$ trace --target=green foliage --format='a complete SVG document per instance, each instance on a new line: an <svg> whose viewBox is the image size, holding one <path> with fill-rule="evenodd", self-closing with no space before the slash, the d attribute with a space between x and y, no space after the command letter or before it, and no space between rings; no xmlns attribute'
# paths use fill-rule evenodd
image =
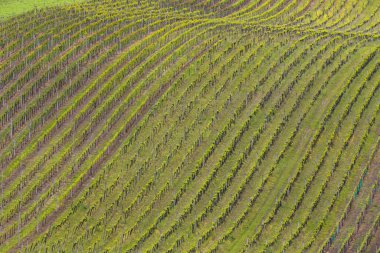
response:
<svg viewBox="0 0 380 253"><path fill-rule="evenodd" d="M1 176L0 251L95 252L303 252L371 251L375 249L379 223L378 191L380 182L377 167L379 159L380 100L379 1L314 1L174 0L94 0L38 9L0 21L0 164Z"/></svg>

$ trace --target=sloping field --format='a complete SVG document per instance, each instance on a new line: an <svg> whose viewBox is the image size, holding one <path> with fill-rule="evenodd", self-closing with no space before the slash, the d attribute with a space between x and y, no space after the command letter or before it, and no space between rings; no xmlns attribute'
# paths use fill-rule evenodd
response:
<svg viewBox="0 0 380 253"><path fill-rule="evenodd" d="M0 252L379 252L380 234L380 0L346 0L326 1L304 0L98 0L34 11L3 21L0 26L0 167L1 171Z"/></svg>

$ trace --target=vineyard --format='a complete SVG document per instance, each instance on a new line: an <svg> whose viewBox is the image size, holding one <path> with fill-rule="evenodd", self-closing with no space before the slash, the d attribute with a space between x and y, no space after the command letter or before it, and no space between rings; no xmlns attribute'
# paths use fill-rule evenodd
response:
<svg viewBox="0 0 380 253"><path fill-rule="evenodd" d="M106 0L91 0L73 4L37 9L0 21L0 252L380 252L380 1L375 0Z"/></svg>

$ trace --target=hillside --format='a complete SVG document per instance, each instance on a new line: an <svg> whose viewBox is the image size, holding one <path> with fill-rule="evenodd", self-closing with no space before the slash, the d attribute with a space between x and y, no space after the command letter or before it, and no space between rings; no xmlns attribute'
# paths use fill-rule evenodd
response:
<svg viewBox="0 0 380 253"><path fill-rule="evenodd" d="M93 0L80 3L34 10L0 22L0 165L1 171L0 252L379 252L380 242L380 50L380 2L376 0L337 0L333 1L289 0Z"/></svg>

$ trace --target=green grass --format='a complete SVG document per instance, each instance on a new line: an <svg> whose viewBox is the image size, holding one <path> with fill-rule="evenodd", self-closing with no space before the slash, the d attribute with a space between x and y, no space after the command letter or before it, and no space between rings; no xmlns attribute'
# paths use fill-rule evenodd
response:
<svg viewBox="0 0 380 253"><path fill-rule="evenodd" d="M77 3L83 0L0 0L0 18L4 18L6 19L16 15L22 14L22 13L36 9L37 9L59 5Z"/></svg>

